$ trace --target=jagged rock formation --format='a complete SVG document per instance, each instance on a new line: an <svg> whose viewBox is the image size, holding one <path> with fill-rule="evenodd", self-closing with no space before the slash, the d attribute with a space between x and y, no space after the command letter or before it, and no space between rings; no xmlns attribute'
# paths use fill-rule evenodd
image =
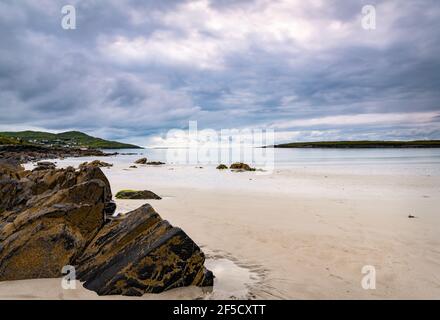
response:
<svg viewBox="0 0 440 320"><path fill-rule="evenodd" d="M51 148L42 146L30 145L0 145L0 159L6 160L10 163L21 163L33 161L37 161L47 159L51 159L71 157L101 156L108 156L115 155L118 153L105 153L96 149L87 149L69 148L55 147Z"/></svg>
<svg viewBox="0 0 440 320"><path fill-rule="evenodd" d="M28 171L20 170L17 175L10 170L0 179L0 208L2 212L0 216L0 280L12 280L59 276L63 266L73 263L75 259L86 247L104 223L104 211L105 203L111 201L111 193L109 184L105 176L99 169L91 168L77 171L73 168L54 170L40 170Z"/></svg>
<svg viewBox="0 0 440 320"><path fill-rule="evenodd" d="M199 247L179 228L172 227L167 221L162 220L150 205L147 204L130 213L124 219L111 221L100 230L78 262L78 277L85 282L85 287L103 295L111 294L140 295L146 292L154 293L177 287L194 284L204 286L212 285L212 273L203 267L204 256Z"/></svg>
<svg viewBox="0 0 440 320"><path fill-rule="evenodd" d="M63 265L72 265L77 268L80 281L85 281L85 286L99 294L141 295L147 292L159 292L176 287L190 285L207 286L213 284L213 274L204 268L204 253L181 229L173 227L161 218L148 204L117 219L113 219L109 216L115 209L108 180L99 168L87 166L77 170L73 168L25 171L21 166L0 162L0 281L24 279L60 277Z"/></svg>

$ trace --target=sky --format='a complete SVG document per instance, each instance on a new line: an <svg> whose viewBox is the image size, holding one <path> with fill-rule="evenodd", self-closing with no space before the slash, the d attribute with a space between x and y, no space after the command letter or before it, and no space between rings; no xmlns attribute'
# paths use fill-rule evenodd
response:
<svg viewBox="0 0 440 320"><path fill-rule="evenodd" d="M331 140L393 140L440 139L440 3L436 0L390 0L386 1L326 0L206 0L184 1L98 0L77 1L73 0L0 0L0 131L39 130L55 132L78 130L100 137L148 146L168 145L167 132L172 129L187 129L190 121L197 121L198 129L274 129L276 142ZM60 9L67 4L76 8L76 29L64 29L61 23L64 16ZM362 22L365 17L362 7L371 4L376 11L376 29L364 29Z"/></svg>

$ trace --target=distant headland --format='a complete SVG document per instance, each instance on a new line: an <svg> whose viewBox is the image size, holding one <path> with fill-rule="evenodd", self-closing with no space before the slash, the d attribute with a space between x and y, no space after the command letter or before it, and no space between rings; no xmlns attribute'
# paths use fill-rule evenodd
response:
<svg viewBox="0 0 440 320"><path fill-rule="evenodd" d="M90 136L84 133L77 131L71 131L55 134L57 133L52 133L36 131L21 131L19 132L0 132L0 145L36 145L48 147L79 148L106 149L137 149L142 148L136 145L129 144L113 141L106 140Z"/></svg>
<svg viewBox="0 0 440 320"><path fill-rule="evenodd" d="M307 142L297 142L291 143L279 144L272 146L265 146L265 148L271 148L269 147L280 148L440 148L440 140L426 140L404 141L367 141L329 141Z"/></svg>

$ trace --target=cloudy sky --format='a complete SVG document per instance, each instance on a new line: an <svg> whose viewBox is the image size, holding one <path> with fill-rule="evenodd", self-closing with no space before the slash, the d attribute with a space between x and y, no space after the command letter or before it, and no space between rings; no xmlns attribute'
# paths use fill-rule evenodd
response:
<svg viewBox="0 0 440 320"><path fill-rule="evenodd" d="M187 128L189 120L198 120L198 128L274 128L278 142L293 141L372 139L440 139L440 5L438 0L391 0L387 1L325 0L199 0L193 1L75 0L0 0L0 130L41 130L54 131L79 130L102 137L146 145L161 145L168 130L174 128ZM76 7L76 30L66 30L61 27L61 9L66 3ZM362 7L369 4L376 6L376 30L365 30L362 26Z"/></svg>

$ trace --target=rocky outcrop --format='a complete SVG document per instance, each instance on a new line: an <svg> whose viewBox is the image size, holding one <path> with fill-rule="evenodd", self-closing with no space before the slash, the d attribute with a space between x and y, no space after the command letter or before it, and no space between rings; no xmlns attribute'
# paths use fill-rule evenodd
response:
<svg viewBox="0 0 440 320"><path fill-rule="evenodd" d="M204 260L204 255L200 249L181 229L173 227L166 221L162 220L150 205L147 204L131 212L124 219L111 221L102 228L79 260L77 272L80 280L85 281L84 286L102 295L114 294L133 295L141 295L146 292L155 293L178 287L191 285L208 286L213 286L213 274L203 266Z"/></svg>
<svg viewBox="0 0 440 320"><path fill-rule="evenodd" d="M141 295L147 292L157 292L185 285L209 286L213 284L213 274L204 268L204 253L181 229L173 227L166 221L162 220L149 204L117 218L113 218L108 215L115 211L116 206L111 200L112 196L110 186L105 176L99 168L87 166L77 170L73 168L26 171L20 166L8 163L0 162L0 281L24 279L60 277L64 265L75 265L80 280L85 281L85 287L95 291L99 294Z"/></svg>
<svg viewBox="0 0 440 320"><path fill-rule="evenodd" d="M114 165L103 161L97 160L96 160L89 162L85 162L79 165L80 168L85 167L96 167L100 168L105 167L111 167Z"/></svg>
<svg viewBox="0 0 440 320"><path fill-rule="evenodd" d="M146 159L148 158L143 157L145 158L141 158L135 161L135 164L146 164L148 160Z"/></svg>
<svg viewBox="0 0 440 320"><path fill-rule="evenodd" d="M8 209L14 207L18 203L22 202L22 199L26 197L26 193L22 192L23 188L18 182L25 173L24 168L20 165L13 163L8 163L0 160L0 213Z"/></svg>
<svg viewBox="0 0 440 320"><path fill-rule="evenodd" d="M115 196L118 199L154 199L158 200L162 199L162 198L153 192L148 190L143 190L139 191L133 190L122 190L118 192L117 192Z"/></svg>
<svg viewBox="0 0 440 320"><path fill-rule="evenodd" d="M104 175L95 169L89 169L77 171L71 169L61 170L36 171L22 174L20 180L12 179L7 182L2 180L0 184L1 196L0 205L4 210L0 216L0 281L11 280L59 277L63 266L73 264L78 255L84 250L104 223L104 207L107 200L111 199L110 187ZM6 185L12 182L14 186L13 190L5 190ZM3 196L13 194L12 198Z"/></svg>
<svg viewBox="0 0 440 320"><path fill-rule="evenodd" d="M10 163L22 163L47 159L51 159L73 157L77 157L108 156L118 154L116 153L105 153L96 149L87 149L69 148L55 147L51 148L42 146L32 145L0 145L0 158Z"/></svg>
<svg viewBox="0 0 440 320"><path fill-rule="evenodd" d="M216 169L221 170L229 169L228 168L226 165L222 164L221 164L217 166Z"/></svg>
<svg viewBox="0 0 440 320"><path fill-rule="evenodd" d="M52 162L46 161L39 161L41 162L37 162L36 168L33 170L43 170L54 169L56 168L56 164Z"/></svg>

